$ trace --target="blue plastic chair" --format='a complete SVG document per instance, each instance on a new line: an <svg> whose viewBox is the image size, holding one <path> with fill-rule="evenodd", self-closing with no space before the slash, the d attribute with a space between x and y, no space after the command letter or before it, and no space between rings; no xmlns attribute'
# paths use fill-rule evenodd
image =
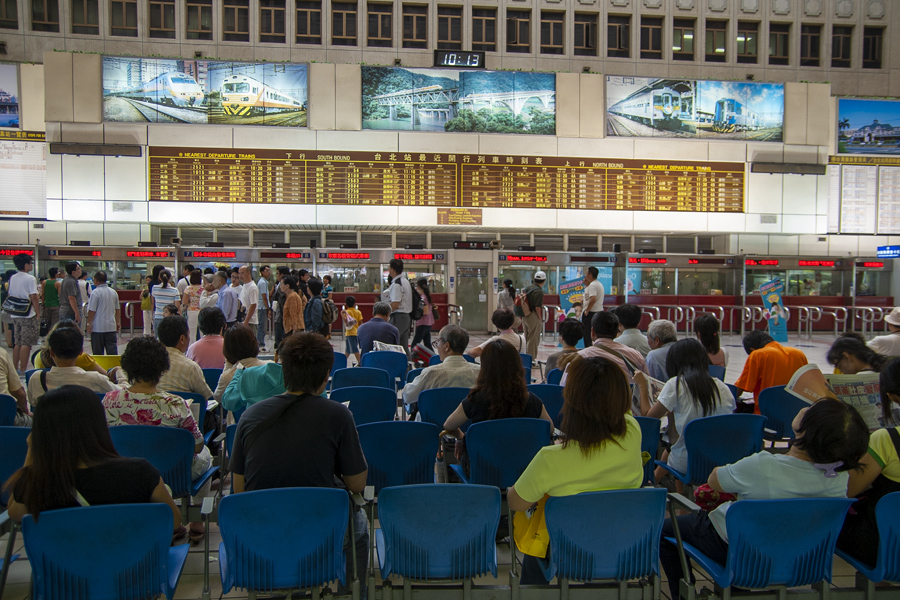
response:
<svg viewBox="0 0 900 600"><path fill-rule="evenodd" d="M181 391L168 391L168 393L178 396L191 403L196 403L199 407L199 414L197 422L198 427L203 435L205 444L209 444L215 430L204 431L205 416L206 416L208 404L208 399L203 397L203 395L198 393Z"/></svg>
<svg viewBox="0 0 900 600"><path fill-rule="evenodd" d="M466 447L470 463L470 475L466 476L460 464L450 465L463 482L507 488L513 485L540 449L550 444L552 431L549 423L543 419L513 418L479 422L470 426L466 434Z"/></svg>
<svg viewBox="0 0 900 600"><path fill-rule="evenodd" d="M557 368L554 368L548 373L547 378L547 384L554 385L560 384L564 372Z"/></svg>
<svg viewBox="0 0 900 600"><path fill-rule="evenodd" d="M215 368L202 368L204 378L210 390L215 391L218 385L218 382L223 372L223 369Z"/></svg>
<svg viewBox="0 0 900 600"><path fill-rule="evenodd" d="M335 371L332 378L332 390L336 390L344 387L356 387L361 386L382 387L394 390L395 388L393 380L388 372L382 369L378 369L365 367L355 367L353 368L346 368Z"/></svg>
<svg viewBox="0 0 900 600"><path fill-rule="evenodd" d="M798 587L831 580L833 557L836 541L848 509L854 500L843 498L801 498L781 500L744 500L733 503L726 514L726 525L729 541L727 560L724 565L713 561L687 542L683 544L685 553L696 561L716 585L724 589L734 586L751 590L775 586ZM665 538L671 543L676 544L675 538Z"/></svg>
<svg viewBox="0 0 900 600"><path fill-rule="evenodd" d="M761 450L763 441L763 431L766 420L764 416L748 414L731 414L699 418L688 423L683 433L688 461L687 473L681 473L662 461L655 462L661 466L686 485L699 485L707 482L710 474L715 467L734 463Z"/></svg>
<svg viewBox="0 0 900 600"><path fill-rule="evenodd" d="M553 422L555 428L560 429L562 417L561 412L564 403L563 394L563 386L552 384L529 384L527 387L529 391L533 393L540 398Z"/></svg>
<svg viewBox="0 0 900 600"><path fill-rule="evenodd" d="M726 384L727 388L728 387L732 394L735 400L735 402L738 402L738 398L740 397L740 393L738 392L738 388L733 384Z"/></svg>
<svg viewBox="0 0 900 600"><path fill-rule="evenodd" d="M382 351L369 352L362 356L361 366L363 367L383 369L388 372L395 386L395 389L404 387L406 382L406 375L408 368L408 357L404 354L398 352Z"/></svg>
<svg viewBox="0 0 900 600"><path fill-rule="evenodd" d="M334 353L334 360L330 375L333 376L334 372L340 369L347 368L348 364L348 360L347 356L343 353L336 351Z"/></svg>
<svg viewBox="0 0 900 600"><path fill-rule="evenodd" d="M364 424L357 427L360 443L368 465L368 477L367 484L374 486L377 495L383 488L404 485L433 483L435 460L439 447L440 427L430 423L407 421L395 421Z"/></svg>
<svg viewBox="0 0 900 600"><path fill-rule="evenodd" d="M667 493L664 489L645 488L640 489L594 492L551 498L546 502L545 515L550 544L549 559L539 559L539 563L548 582L555 576L561 580L588 582L597 579L610 579L621 582L647 577L655 579L659 574L659 547L664 519Z"/></svg>
<svg viewBox="0 0 900 600"><path fill-rule="evenodd" d="M334 390L331 394L331 399L338 402L349 402L349 409L353 415L354 420L357 426L368 423L388 421L393 421L396 415L397 403L397 396L394 390L381 387L358 386L356 387L345 387Z"/></svg>
<svg viewBox="0 0 900 600"><path fill-rule="evenodd" d="M726 374L726 368L722 366L716 365L709 365L708 371L711 376L724 382L725 372Z"/></svg>
<svg viewBox="0 0 900 600"><path fill-rule="evenodd" d="M800 411L810 405L799 398L785 391L785 386L781 385L763 389L760 393L758 399L760 414L767 418L765 432L765 439L773 441L785 441L794 439L794 433L792 427L793 420Z"/></svg>
<svg viewBox="0 0 900 600"><path fill-rule="evenodd" d="M110 434L117 451L123 456L145 458L159 471L164 481L171 489L173 498L187 498L198 494L205 483L219 469L215 465L209 469L196 480L191 481L191 465L194 454L195 443L192 434L186 430L172 427L144 425L124 425L110 427Z"/></svg>
<svg viewBox="0 0 900 600"><path fill-rule="evenodd" d="M900 581L900 491L885 495L879 499L875 509L875 516L878 527L879 539L877 554L877 561L875 565L868 565L844 551L837 549L836 554L857 570L866 580L866 598L875 598L875 584L884 581Z"/></svg>
<svg viewBox="0 0 900 600"><path fill-rule="evenodd" d="M306 589L336 580L346 583L346 567L343 542L348 525L349 499L346 491L333 488L281 488L255 491L225 496L218 505L218 519L222 540L219 549L219 562L223 591L226 595L234 587L256 592L267 592L277 589Z"/></svg>
<svg viewBox="0 0 900 600"><path fill-rule="evenodd" d="M643 485L655 485L654 467L660 441L661 419L646 417L635 417L641 429L642 440L641 443L641 451L650 453L650 459L644 466L644 474Z"/></svg>
<svg viewBox="0 0 900 600"><path fill-rule="evenodd" d="M5 427L9 427L14 426L17 409L16 399L11 396L4 394L0 394L0 426Z"/></svg>
<svg viewBox="0 0 900 600"><path fill-rule="evenodd" d="M172 599L183 569L190 545L186 544L170 547L173 525L172 512L166 504L147 503L92 506L42 512L37 523L30 514L23 518L24 541L32 571L34 600L53 600L66 598L89 597L93 600L118 600L122 598L151 598L161 594Z"/></svg>
<svg viewBox="0 0 900 600"><path fill-rule="evenodd" d="M520 353L520 355L524 369L525 380L527 384L532 384L532 373L533 359L530 354Z"/></svg>
<svg viewBox="0 0 900 600"><path fill-rule="evenodd" d="M437 354L435 354L430 357L429 362L429 366L431 366L442 363L441 357ZM468 362L474 364L476 363L476 358L468 354L463 354L463 358Z"/></svg>
<svg viewBox="0 0 900 600"><path fill-rule="evenodd" d="M463 581L488 573L497 576L497 560L495 538L500 516L500 491L492 486L449 484L428 484L384 488L379 497L379 517L381 528L376 533L376 546L383 580L393 574L415 581L428 581L437 579Z"/></svg>
<svg viewBox="0 0 900 600"><path fill-rule="evenodd" d="M418 402L419 414L423 422L432 423L442 428L446 420L456 409L469 393L470 388L458 387L448 387L444 388L436 388L422 391L419 395Z"/></svg>
<svg viewBox="0 0 900 600"><path fill-rule="evenodd" d="M9 532L9 536L5 545L7 545L4 556L0 561L0 597L2 597L8 576L9 566L19 558L21 554L12 554L16 539L16 533L18 528L15 523L11 520L7 512L5 510L0 516L0 535Z"/></svg>
<svg viewBox="0 0 900 600"><path fill-rule="evenodd" d="M30 381L31 377L37 372L44 370L45 371L49 371L49 369L30 369L25 371L26 385L27 386Z"/></svg>
<svg viewBox="0 0 900 600"><path fill-rule="evenodd" d="M31 431L31 428L24 427L4 426L0 428L0 481L5 482L17 470L23 466L27 453L27 438ZM0 503L5 507L8 501L9 491L1 491L0 496Z"/></svg>
<svg viewBox="0 0 900 600"><path fill-rule="evenodd" d="M407 372L406 377L406 384L410 383L424 371L424 368L415 368L417 369L412 369Z"/></svg>

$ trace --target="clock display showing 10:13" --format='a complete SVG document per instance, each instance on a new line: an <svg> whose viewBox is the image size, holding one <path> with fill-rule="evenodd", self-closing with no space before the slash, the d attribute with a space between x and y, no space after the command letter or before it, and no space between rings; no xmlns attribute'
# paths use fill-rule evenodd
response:
<svg viewBox="0 0 900 600"><path fill-rule="evenodd" d="M434 67L449 67L466 68L485 69L485 52L456 51L434 50Z"/></svg>

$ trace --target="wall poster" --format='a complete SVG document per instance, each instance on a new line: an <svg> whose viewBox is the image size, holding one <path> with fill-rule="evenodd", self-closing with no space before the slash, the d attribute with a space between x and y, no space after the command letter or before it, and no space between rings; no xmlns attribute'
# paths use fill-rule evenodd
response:
<svg viewBox="0 0 900 600"><path fill-rule="evenodd" d="M17 65L13 64L0 64L0 127L19 127L20 123L19 119L18 90Z"/></svg>
<svg viewBox="0 0 900 600"><path fill-rule="evenodd" d="M877 154L900 155L900 101L892 100L872 100L841 98L838 102L838 154Z"/></svg>

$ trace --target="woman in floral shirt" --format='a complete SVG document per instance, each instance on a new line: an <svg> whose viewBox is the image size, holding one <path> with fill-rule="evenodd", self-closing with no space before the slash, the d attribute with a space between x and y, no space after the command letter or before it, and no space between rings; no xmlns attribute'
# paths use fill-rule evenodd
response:
<svg viewBox="0 0 900 600"><path fill-rule="evenodd" d="M180 428L188 431L193 435L195 443L195 453L192 465L192 479L207 471L211 463L211 456L204 443L202 434L186 401L180 397L158 389L157 385L161 377L169 367L168 353L164 345L155 338L147 336L131 339L121 357L121 367L127 376L130 387L107 393L102 402L106 412L108 426L129 425L154 425ZM203 523L191 523L192 538L203 534ZM205 494L202 490L199 497Z"/></svg>

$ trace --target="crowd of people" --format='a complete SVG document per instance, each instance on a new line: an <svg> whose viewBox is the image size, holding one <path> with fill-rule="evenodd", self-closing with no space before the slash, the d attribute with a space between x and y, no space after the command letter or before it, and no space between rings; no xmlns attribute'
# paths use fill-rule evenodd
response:
<svg viewBox="0 0 900 600"><path fill-rule="evenodd" d="M19 255L8 293L31 303L11 319L17 342L12 357L2 352L0 390L15 397L23 425L32 426L28 460L7 483L10 515L16 519L56 508L127 502L164 502L173 508L173 538L203 536L202 522L182 527L180 513L155 469L144 460L120 458L112 444L107 427L135 424L180 428L190 432L195 442L194 474L204 473L213 459L202 434L211 424L201 423L178 392L193 392L220 402L238 422L229 464L234 493L282 487L338 487L361 493L369 472L350 409L328 399L326 390L336 353L327 337L333 319L343 319L345 356L360 357L388 344L407 352L410 340L432 345L441 362L426 368L403 388L401 397L411 419L422 419L416 407L423 391L458 386L470 391L444 422L442 435L456 439L456 457L468 471L464 424L507 418L562 419L553 444L549 438L507 494L510 509L527 512L547 498L593 491L637 488L644 484L640 426L634 416L668 417L660 458L676 470L685 471L688 454L681 433L693 420L739 412L759 412L758 398L764 389L785 384L808 360L802 351L779 343L763 330L749 331L742 341L747 358L732 390L710 372L710 365L728 369L729 357L720 340L720 323L710 313L697 316L692 337L681 336L673 322L657 318L641 333L641 309L630 303L606 310L601 286L587 294L581 319L567 318L559 326L562 348L548 357L546 368L562 370L563 408L553 416L530 389L521 354L537 355L534 330L546 275L539 271L529 287L518 293L504 281L505 298L491 318L497 334L471 348L469 333L457 324L443 326L432 344L433 304L427 281L404 277L402 261L390 261L391 281L367 322L350 295L340 310L328 305L330 281L278 267L274 285L252 279L250 268L205 273L187 267L177 283L164 268L151 274L147 292L155 334L130 339L121 355L121 366L106 371L84 352L85 337L69 298L79 305L78 268L73 268L56 289L60 315L34 360L44 369L23 386L16 373L28 365L40 299L29 256ZM709 511L677 518L682 539L723 562L729 548L725 516L731 504L745 499L835 497L875 498L900 489L900 437L892 427L871 432L859 413L837 398L824 398L799 412L791 425L795 440L784 455L763 451L714 469L707 483L711 490L734 497ZM892 332L868 342L856 333L837 337L826 358L840 373L878 372L883 419L892 424L900 391L900 307L887 317ZM117 305L98 272L88 306L92 349L109 348L108 329L120 329ZM838 546L872 565L878 537L874 510L858 510L849 517ZM355 553L361 573L369 562L366 513L354 508L356 539L345 539L345 554ZM663 540L659 554L674 598L684 574L675 546ZM536 556L524 556L522 584L546 583ZM264 327L268 310L273 311L275 359L261 358L267 339ZM207 382L202 369L223 369L214 390ZM658 485L668 485L663 468L656 471ZM590 290L597 276L589 270L585 282ZM663 535L672 536L674 524L667 520Z"/></svg>

